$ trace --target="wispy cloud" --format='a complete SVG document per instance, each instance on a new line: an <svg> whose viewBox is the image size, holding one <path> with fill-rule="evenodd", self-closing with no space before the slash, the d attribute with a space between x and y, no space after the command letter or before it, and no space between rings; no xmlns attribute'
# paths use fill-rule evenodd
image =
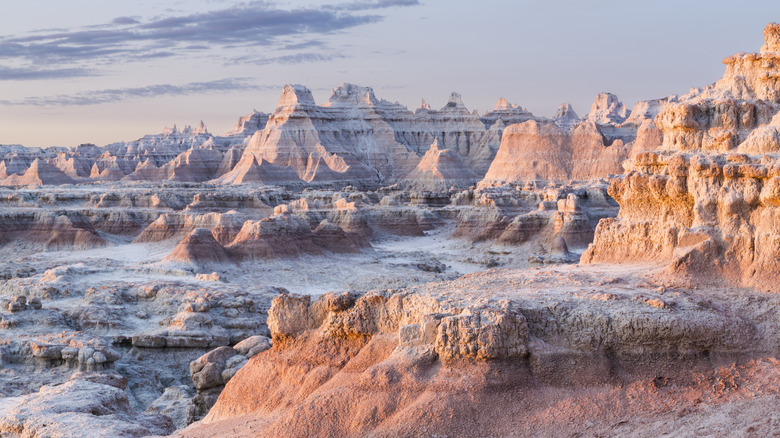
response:
<svg viewBox="0 0 780 438"><path fill-rule="evenodd" d="M308 52L300 53L263 58L248 56L234 58L229 61L229 64L249 64L260 65L281 64L285 65L331 61L337 59L348 58L342 54Z"/></svg>
<svg viewBox="0 0 780 438"><path fill-rule="evenodd" d="M0 65L0 80L34 80L57 79L90 76L96 75L92 70L81 68L65 68L43 69L36 67L8 67Z"/></svg>
<svg viewBox="0 0 780 438"><path fill-rule="evenodd" d="M142 87L96 90L71 94L66 94L42 97L30 97L18 100L0 100L0 105L9 106L81 106L117 102L130 99L159 97L166 96L177 96L236 91L248 91L264 89L281 89L280 85L259 85L251 83L247 78L228 78L219 80L204 82L194 82L182 85L160 84Z"/></svg>
<svg viewBox="0 0 780 438"><path fill-rule="evenodd" d="M364 1L355 1L341 4L324 6L325 8L333 10L361 11L364 10L380 9L392 7L415 6L422 4L417 0L366 0Z"/></svg>
<svg viewBox="0 0 780 438"><path fill-rule="evenodd" d="M0 37L0 61L12 61L16 64L24 63L33 66L60 66L76 68L90 62L113 64L147 58L155 53L167 56L216 49L227 49L239 47L267 47L280 44L282 39L310 39L314 41L296 43L302 47L318 45L316 35L323 35L382 20L383 16L364 12L419 4L418 0L376 0L329 4L293 9L281 9L269 2L255 0L207 12L172 15L143 20L139 17L118 17L107 23L74 29L56 29L36 31L24 35Z"/></svg>

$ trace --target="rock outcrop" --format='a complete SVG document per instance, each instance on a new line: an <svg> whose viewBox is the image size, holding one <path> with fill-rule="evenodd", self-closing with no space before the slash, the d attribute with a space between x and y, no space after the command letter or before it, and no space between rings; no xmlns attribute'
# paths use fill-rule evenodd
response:
<svg viewBox="0 0 780 438"><path fill-rule="evenodd" d="M625 175L610 182L610 193L621 205L619 217L599 223L593 245L583 256L583 262L619 262L627 260L658 260L669 264L670 272L714 280L723 277L737 284L777 291L780 247L776 224L779 211L778 191L780 152L775 136L777 119L772 117L780 108L780 83L776 82L778 53L773 52L775 25L769 25L764 33L767 40L760 54L742 54L726 58L727 69L724 77L714 84L694 92L667 106L656 117L656 123L663 133L663 150L637 154Z"/></svg>
<svg viewBox="0 0 780 438"><path fill-rule="evenodd" d="M554 122L560 127L565 130L570 131L576 124L580 122L580 117L576 113L573 108L569 103L565 103L560 105L555 114L553 118Z"/></svg>
<svg viewBox="0 0 780 438"><path fill-rule="evenodd" d="M57 167L42 161L42 158L36 158L22 175L11 175L6 177L0 184L11 185L51 185L72 184L74 180Z"/></svg>
<svg viewBox="0 0 780 438"><path fill-rule="evenodd" d="M508 126L502 133L501 145L480 186L489 186L511 183L516 184L535 180L560 182L596 180L623 173L622 163L633 154L643 151L655 150L661 147L661 134L652 118L667 104L669 98L637 103L636 114L629 118L630 113L614 94L602 93L596 97L589 115L580 121L568 103L561 106L553 121L545 120L531 120L518 124Z"/></svg>
<svg viewBox="0 0 780 438"><path fill-rule="evenodd" d="M131 438L150 435L163 435L171 433L174 429L172 422L166 416L140 414L134 411L129 404L127 394L123 391L127 385L126 379L122 382L113 375L90 375L55 386L43 386L38 393L22 397L15 406L0 419L0 432L27 437L104 437L109 436Z"/></svg>
<svg viewBox="0 0 780 438"><path fill-rule="evenodd" d="M211 230L207 228L196 228L179 243L172 253L165 257L163 260L168 261L190 263L199 266L217 265L227 263L230 261L224 248L214 237Z"/></svg>
<svg viewBox="0 0 780 438"><path fill-rule="evenodd" d="M447 191L452 188L463 189L475 184L478 179L477 175L464 163L458 153L452 150L438 148L438 140L434 142L415 169L400 181L398 185L407 189L423 191Z"/></svg>
<svg viewBox="0 0 780 438"><path fill-rule="evenodd" d="M251 136L256 132L264 129L268 121L270 115L253 110L253 112L245 116L239 118L239 119L232 131L227 134L229 136Z"/></svg>
<svg viewBox="0 0 780 438"><path fill-rule="evenodd" d="M568 134L552 122L527 121L523 123L509 126L504 132L501 145L493 162L487 172L483 182L495 182L499 183L516 182L531 180L569 180L573 163L571 140Z"/></svg>
<svg viewBox="0 0 780 438"><path fill-rule="evenodd" d="M592 105L589 113L585 116L585 120L600 124L619 124L625 121L631 113L619 99L615 94L603 92L597 95Z"/></svg>
<svg viewBox="0 0 780 438"><path fill-rule="evenodd" d="M310 435L417 435L432 431L455 436L530 434L532 430L558 431L569 426L543 414L560 401L540 396L552 390L573 394L580 385L634 387L637 381L649 382L661 375L682 385L695 385L696 374L712 375L712 365L736 351L760 351L772 342L741 317L697 306L695 297L663 295L631 282L612 288L610 293L593 290L594 278L587 274L569 277L554 274L568 285L567 292L533 292L544 285L533 273L474 276L401 293L385 292L328 294L315 300L308 296L283 295L274 299L267 321L275 344L272 349L254 357L231 379L202 424L184 431L183 436L223 435L235 424L264 424L254 432L269 437L291 430ZM657 395L658 387L631 391L643 400L630 415L639 415ZM587 409L576 412L593 421L603 421L604 412ZM517 403L527 406L516 412L499 409ZM585 393L579 392L576 400L590 399ZM479 306L473 303L476 296L484 297ZM598 397L615 397L601 392Z"/></svg>

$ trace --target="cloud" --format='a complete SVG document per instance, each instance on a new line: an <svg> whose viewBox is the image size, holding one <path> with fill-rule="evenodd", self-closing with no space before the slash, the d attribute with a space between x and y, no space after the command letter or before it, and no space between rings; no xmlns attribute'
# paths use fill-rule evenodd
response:
<svg viewBox="0 0 780 438"><path fill-rule="evenodd" d="M287 44L280 48L286 50L296 50L309 48L320 47L325 47L325 43L319 40L311 40L298 43L293 43Z"/></svg>
<svg viewBox="0 0 780 438"><path fill-rule="evenodd" d="M113 20L112 19L112 24L122 25L137 24L141 22L135 17L118 17Z"/></svg>
<svg viewBox="0 0 780 438"><path fill-rule="evenodd" d="M0 81L29 80L35 80L58 79L78 77L91 76L96 75L93 71L82 68L41 69L36 67L17 67L19 68L0 66Z"/></svg>
<svg viewBox="0 0 780 438"><path fill-rule="evenodd" d="M363 11L362 10L382 9L392 7L397 7L416 6L422 4L417 0L377 0L371 1L368 0L364 1L356 1L342 4L325 6L326 8L334 10Z"/></svg>
<svg viewBox="0 0 780 438"><path fill-rule="evenodd" d="M182 85L160 84L141 87L97 90L77 93L43 97L30 97L19 100L0 100L0 105L9 106L82 106L116 102L139 98L151 98L165 96L178 96L237 91L251 91L263 89L282 89L277 85L258 85L248 82L248 78L227 78L205 82L194 82Z"/></svg>
<svg viewBox="0 0 780 438"><path fill-rule="evenodd" d="M317 62L324 62L339 59L346 58L347 56L340 54L317 53L311 52L307 52L305 53L301 53L271 57L262 58L248 57L238 57L230 60L230 64L249 64L260 65L281 64L286 65L306 63Z"/></svg>
<svg viewBox="0 0 780 438"><path fill-rule="evenodd" d="M34 65L70 65L95 61L118 63L164 47L166 52L183 53L197 49L202 50L244 47L271 46L286 38L328 34L366 24L375 23L383 19L382 15L358 13L392 7L419 5L418 0L380 0L330 4L292 9L281 9L268 2L255 0L207 12L164 16L142 21L135 17L118 17L109 23L68 30L53 30L35 31L25 35L0 37L0 60L13 60Z"/></svg>

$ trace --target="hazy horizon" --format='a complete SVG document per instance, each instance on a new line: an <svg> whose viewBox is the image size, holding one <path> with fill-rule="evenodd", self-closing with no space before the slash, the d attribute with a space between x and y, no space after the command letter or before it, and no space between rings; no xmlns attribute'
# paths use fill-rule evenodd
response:
<svg viewBox="0 0 780 438"><path fill-rule="evenodd" d="M107 144L161 132L164 126L196 125L202 119L214 135L230 130L238 118L254 110L272 112L284 83L300 83L312 89L317 104L326 103L331 90L344 81L374 88L377 98L397 101L414 111L423 98L434 108L443 107L452 91L459 92L468 108L484 114L501 96L539 116L552 116L560 103L569 102L580 116L586 114L597 92L614 92L629 108L637 101L677 94L714 82L725 71L720 59L735 53L757 51L762 43L763 26L780 18L780 5L770 1L726 2L628 2L608 1L580 2L490 1L486 2L394 0L321 2L200 0L171 2L167 10L148 0L116 5L97 0L78 0L67 3L47 0L31 5L12 5L0 33L0 144L20 144L31 147L72 146L82 143Z"/></svg>

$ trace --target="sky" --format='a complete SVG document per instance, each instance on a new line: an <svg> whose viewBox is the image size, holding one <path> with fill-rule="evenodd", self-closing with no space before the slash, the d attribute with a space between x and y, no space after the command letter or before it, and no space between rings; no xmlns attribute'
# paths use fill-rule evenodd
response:
<svg viewBox="0 0 780 438"><path fill-rule="evenodd" d="M451 92L460 92L468 109L486 112L501 96L541 116L552 116L560 104L569 101L580 116L586 114L597 92L615 92L625 104L684 92L716 81L724 71L722 59L734 53L759 51L765 24L780 20L780 3L776 0L720 1L650 0L378 0L272 1L195 0L177 1L143 0L38 0L5 4L0 19L0 143L40 147L128 141L161 131L166 126L197 125L202 119L213 134L229 132L239 117L253 111L273 112L284 84L303 84L311 89L318 104L326 103L332 89L344 82L373 87L377 97L399 102L414 110L423 98L434 108L444 107Z"/></svg>

